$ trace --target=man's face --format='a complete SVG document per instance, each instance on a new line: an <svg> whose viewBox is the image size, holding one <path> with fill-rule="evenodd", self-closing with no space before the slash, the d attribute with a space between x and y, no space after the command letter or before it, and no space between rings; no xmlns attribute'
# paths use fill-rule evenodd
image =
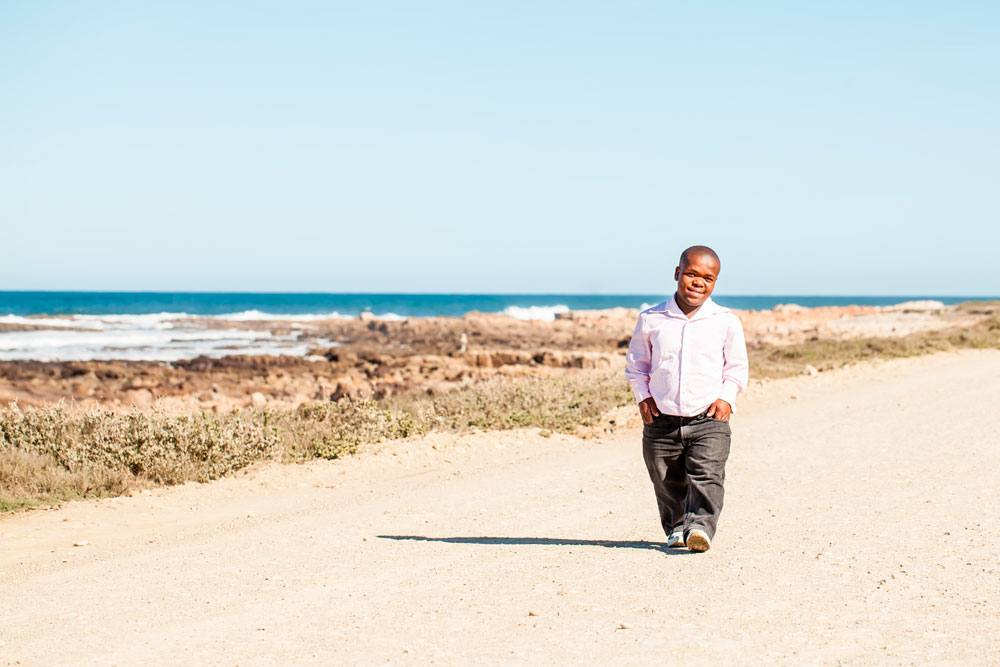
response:
<svg viewBox="0 0 1000 667"><path fill-rule="evenodd" d="M715 287L720 268L719 264L712 255L704 254L690 256L680 266L675 269L675 279L678 283L677 298L682 304L691 308L699 308L712 293Z"/></svg>

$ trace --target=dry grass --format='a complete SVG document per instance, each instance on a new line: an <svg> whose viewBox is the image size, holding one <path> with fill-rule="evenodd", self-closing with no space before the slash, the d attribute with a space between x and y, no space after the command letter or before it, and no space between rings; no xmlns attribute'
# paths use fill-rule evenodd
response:
<svg viewBox="0 0 1000 667"><path fill-rule="evenodd" d="M136 412L123 414L100 411L83 411L54 406L48 408L23 411L13 408L0 412L0 510L54 502L64 499L120 495L137 482L172 484L190 480L208 481L267 457L276 449L277 435L265 426L265 416L253 413L236 413L224 416L202 414L183 416L169 416Z"/></svg>
<svg viewBox="0 0 1000 667"><path fill-rule="evenodd" d="M1000 348L1000 316L994 315L971 327L921 332L901 337L883 338L867 338L847 340L815 340L787 346L768 345L749 350L752 373L757 378L773 378L786 377L802 373L807 364L821 371L834 369L846 365L880 358L884 359L910 357L942 351L964 349Z"/></svg>
<svg viewBox="0 0 1000 667"><path fill-rule="evenodd" d="M21 411L15 408L0 411L0 511L56 502L64 499L118 495L134 486L144 484L176 484L191 480L206 481L231 473L262 460L304 461L312 458L337 458L355 453L361 444L424 434L432 430L503 429L532 426L567 432L594 424L607 408L626 403L630 395L618 371L579 371L556 380L498 378L444 395L401 397L388 401L368 400L310 404L291 411L243 411L227 415L203 414L176 416L138 412L82 411L59 406Z"/></svg>
<svg viewBox="0 0 1000 667"><path fill-rule="evenodd" d="M136 412L83 411L60 406L22 411L15 408L0 410L0 512L70 499L118 495L137 485L212 480L262 460L302 461L314 458L336 458L353 454L362 444L419 435L435 430L458 431L471 428L491 430L531 427L570 433L596 423L607 410L630 403L631 395L618 370L574 370L557 379L499 377L446 394L304 405L296 410L177 416ZM1000 348L1000 316L995 314L971 328L925 332L904 337L834 341L816 340L786 347L769 346L751 350L751 366L754 377L779 377L800 374L807 364L825 370L874 358L906 357L959 348Z"/></svg>
<svg viewBox="0 0 1000 667"><path fill-rule="evenodd" d="M119 495L127 491L132 478L125 473L95 466L86 466L72 471L59 464L54 457L29 452L14 448L0 449L0 513L34 506L78 498Z"/></svg>

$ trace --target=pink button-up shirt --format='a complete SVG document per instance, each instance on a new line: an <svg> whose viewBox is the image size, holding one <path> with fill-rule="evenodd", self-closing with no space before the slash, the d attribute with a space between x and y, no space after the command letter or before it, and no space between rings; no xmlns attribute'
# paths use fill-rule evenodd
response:
<svg viewBox="0 0 1000 667"><path fill-rule="evenodd" d="M637 402L653 397L661 413L682 416L694 416L702 413L717 399L722 398L735 409L735 396L747 387L749 367L744 335L740 320L728 309L718 305L709 298L690 318L681 311L672 295L668 300L640 312L627 354L625 375L631 386Z"/></svg>

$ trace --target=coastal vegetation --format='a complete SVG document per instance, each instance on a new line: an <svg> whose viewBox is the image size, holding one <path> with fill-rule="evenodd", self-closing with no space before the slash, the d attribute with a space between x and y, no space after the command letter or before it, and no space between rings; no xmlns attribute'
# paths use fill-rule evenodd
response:
<svg viewBox="0 0 1000 667"><path fill-rule="evenodd" d="M618 371L584 371L555 378L492 378L459 391L432 396L401 396L383 400L365 399L305 404L290 410L241 410L226 414L205 413L174 415L137 411L82 410L63 405L27 409L7 408L0 412L0 512L76 498L112 496L143 484L176 484L191 480L208 481L236 471L258 461L300 462L314 458L337 458L353 454L362 444L426 434L433 430L456 431L469 429L498 430L527 427L566 432L595 423L609 407L625 404L631 396Z"/></svg>
<svg viewBox="0 0 1000 667"><path fill-rule="evenodd" d="M822 372L846 365L877 359L903 358L950 350L1000 348L1000 315L994 314L969 327L956 327L920 332L898 337L871 337L833 340L825 339L816 339L785 346L770 344L755 347L751 346L749 350L752 374L756 378L779 378L799 374L808 366Z"/></svg>
<svg viewBox="0 0 1000 667"><path fill-rule="evenodd" d="M608 410L631 403L632 398L619 369L568 369L554 377L492 377L455 390L437 394L415 393L387 397L306 403L294 409L243 409L225 413L199 412L181 415L139 410L84 409L65 404L20 409L16 405L0 409L0 511L9 511L79 498L115 496L143 486L213 480L261 461L301 462L315 458L337 458L354 454L363 444L422 435L432 431L495 430L530 427L570 434L599 423ZM752 372L756 378L776 378L827 370L854 363L967 348L1000 348L1000 316L993 314L968 327L924 331L904 336L837 340L807 340L790 345L756 344L750 347Z"/></svg>

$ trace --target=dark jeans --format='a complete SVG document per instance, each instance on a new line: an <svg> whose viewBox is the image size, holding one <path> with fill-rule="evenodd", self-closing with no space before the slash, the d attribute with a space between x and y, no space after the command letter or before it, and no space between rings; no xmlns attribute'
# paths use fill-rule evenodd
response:
<svg viewBox="0 0 1000 667"><path fill-rule="evenodd" d="M677 416L661 415L643 429L643 455L654 489L662 526L667 535L678 529L684 529L685 535L693 528L700 528L713 538L723 504L725 465L730 451L731 431L729 423L705 417L684 423Z"/></svg>

